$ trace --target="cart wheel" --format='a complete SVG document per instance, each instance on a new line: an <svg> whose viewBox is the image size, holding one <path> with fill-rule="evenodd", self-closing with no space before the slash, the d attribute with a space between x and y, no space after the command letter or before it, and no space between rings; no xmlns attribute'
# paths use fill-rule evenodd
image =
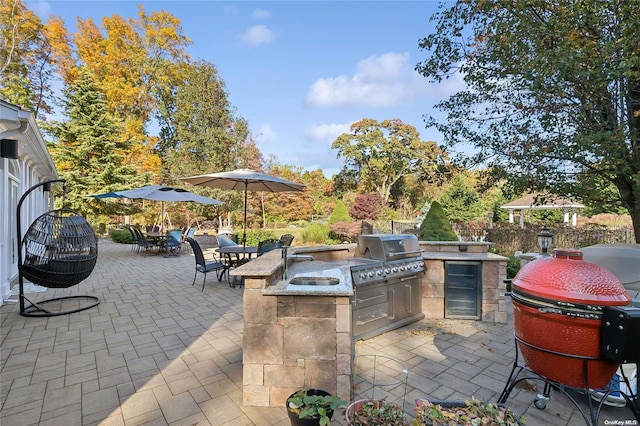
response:
<svg viewBox="0 0 640 426"><path fill-rule="evenodd" d="M547 402L549 398L544 397L540 398L540 394L534 401L534 406L539 409L542 410L543 410L546 408L547 404Z"/></svg>

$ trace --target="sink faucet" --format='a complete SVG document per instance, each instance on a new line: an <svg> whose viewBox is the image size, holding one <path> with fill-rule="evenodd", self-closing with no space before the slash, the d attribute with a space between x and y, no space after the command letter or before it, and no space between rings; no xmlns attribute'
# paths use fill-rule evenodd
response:
<svg viewBox="0 0 640 426"><path fill-rule="evenodd" d="M313 261L314 257L310 255L304 255L300 254L288 255L288 250L291 246L282 246L283 268L283 280L287 281L287 276L288 260L304 260Z"/></svg>

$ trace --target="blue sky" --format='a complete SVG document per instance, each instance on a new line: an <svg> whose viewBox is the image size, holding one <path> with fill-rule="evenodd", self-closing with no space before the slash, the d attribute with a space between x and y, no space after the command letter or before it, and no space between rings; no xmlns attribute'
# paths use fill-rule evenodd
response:
<svg viewBox="0 0 640 426"><path fill-rule="evenodd" d="M433 31L429 18L439 5L434 1L180 1L30 1L26 4L44 20L50 15L61 16L70 31L75 31L76 17L91 18L100 26L102 17L117 14L124 17L135 17L138 3L144 5L146 12L165 10L180 19L184 33L193 43L188 50L191 57L214 63L225 83L230 100L239 115L246 119L262 153L266 156L273 154L279 163L300 166L307 170L322 169L328 178L337 173L343 164L330 145L341 133L348 132L350 124L363 118L380 120L398 118L417 129L423 140L441 141L441 136L433 129L425 129L422 115L433 112L431 106L462 87L458 79L435 86L414 71L415 64L426 58L426 53L418 48L418 40Z"/></svg>

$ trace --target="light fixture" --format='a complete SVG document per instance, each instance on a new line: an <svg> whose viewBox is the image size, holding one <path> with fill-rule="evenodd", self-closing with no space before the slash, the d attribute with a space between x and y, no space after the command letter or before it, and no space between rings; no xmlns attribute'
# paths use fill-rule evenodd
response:
<svg viewBox="0 0 640 426"><path fill-rule="evenodd" d="M548 252L549 248L553 245L554 241L554 236L550 229L545 226L537 233L537 240L543 256L548 256Z"/></svg>
<svg viewBox="0 0 640 426"><path fill-rule="evenodd" d="M18 141L13 139L0 139L0 157L5 158L14 159L18 159Z"/></svg>

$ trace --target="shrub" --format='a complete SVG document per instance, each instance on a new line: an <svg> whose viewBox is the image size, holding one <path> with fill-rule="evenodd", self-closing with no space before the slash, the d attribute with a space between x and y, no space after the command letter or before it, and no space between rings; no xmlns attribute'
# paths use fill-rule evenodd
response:
<svg viewBox="0 0 640 426"><path fill-rule="evenodd" d="M304 243L317 244L326 244L327 242L329 231L328 226L318 223L313 223L308 226L302 230L301 236Z"/></svg>
<svg viewBox="0 0 640 426"><path fill-rule="evenodd" d="M246 245L251 246L257 246L259 242L268 239L272 239L277 238L274 232L261 229L247 229L246 234ZM237 235L237 241L242 245L242 231L234 233Z"/></svg>
<svg viewBox="0 0 640 426"><path fill-rule="evenodd" d="M337 222L351 222L351 218L344 203L340 200L339 200L333 210L329 217L328 223L331 224Z"/></svg>
<svg viewBox="0 0 640 426"><path fill-rule="evenodd" d="M519 257L515 255L511 255L508 260L506 270L507 278L510 279L515 277L519 271L521 266L520 259Z"/></svg>
<svg viewBox="0 0 640 426"><path fill-rule="evenodd" d="M356 242L358 236L360 235L362 227L362 222L337 222L329 225L329 237L334 240L342 242Z"/></svg>
<svg viewBox="0 0 640 426"><path fill-rule="evenodd" d="M431 206L420 227L420 234L421 240L428 241L458 241L458 238L444 212L442 208L438 202L434 201Z"/></svg>
<svg viewBox="0 0 640 426"><path fill-rule="evenodd" d="M127 229L110 229L110 237L113 242L125 244L131 244L134 242L130 233Z"/></svg>

